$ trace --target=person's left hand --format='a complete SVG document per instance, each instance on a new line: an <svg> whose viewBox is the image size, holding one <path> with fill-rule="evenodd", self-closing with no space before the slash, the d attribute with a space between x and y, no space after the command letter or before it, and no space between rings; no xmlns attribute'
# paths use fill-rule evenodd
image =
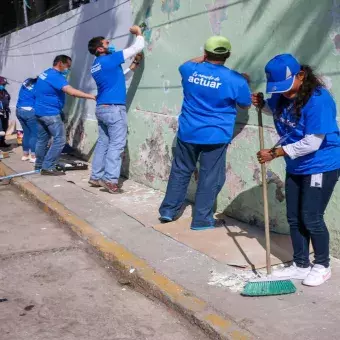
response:
<svg viewBox="0 0 340 340"><path fill-rule="evenodd" d="M264 163L272 161L274 158L272 154L270 149L262 149L264 150L260 150L257 154L257 157L260 164L264 164Z"/></svg>

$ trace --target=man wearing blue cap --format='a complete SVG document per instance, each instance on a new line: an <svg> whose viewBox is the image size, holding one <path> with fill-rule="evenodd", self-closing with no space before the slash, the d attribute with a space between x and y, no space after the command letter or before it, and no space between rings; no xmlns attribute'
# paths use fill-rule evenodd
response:
<svg viewBox="0 0 340 340"><path fill-rule="evenodd" d="M291 54L283 54L275 57L267 64L265 70L267 77L267 93L273 94L265 103L258 94L253 94L252 101L255 106L265 106L266 110L273 114L274 122L277 132L281 138L281 147L259 151L258 158L260 163L269 162L275 158L284 157L286 164L286 192L287 218L289 223L294 254L294 263L290 266L278 271L274 271L273 275L283 279L296 279L303 280L303 284L310 286L317 286L328 280L331 276L329 253L329 234L323 216L340 174L340 141L339 130L336 119L337 111L335 101L309 65L301 65ZM315 257L314 266L310 264L309 255L310 241L313 245Z"/></svg>
<svg viewBox="0 0 340 340"><path fill-rule="evenodd" d="M231 44L224 36L215 36L208 39L205 45L205 55L185 63L179 69L182 79L184 97L181 114L179 118L179 126L177 144L165 198L159 210L160 214L160 221L169 222L175 219L178 215L185 199L190 179L198 161L200 165L198 184L195 201L195 207L191 226L191 230L203 230L215 228L216 222L213 216L213 207L217 197L224 184L226 176L226 153L228 145L232 139L233 135L237 112L236 105L247 109L251 104L251 96L249 86L244 76L224 66L225 61L229 58L231 51Z"/></svg>

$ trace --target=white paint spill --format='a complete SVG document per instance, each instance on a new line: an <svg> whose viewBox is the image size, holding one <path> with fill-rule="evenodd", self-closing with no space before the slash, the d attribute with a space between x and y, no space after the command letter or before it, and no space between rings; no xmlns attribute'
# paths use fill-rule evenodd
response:
<svg viewBox="0 0 340 340"><path fill-rule="evenodd" d="M233 292L238 292L242 291L242 290L245 285L247 281L257 278L258 276L251 271L241 271L239 272L232 272L224 273L212 272L211 278L210 279L208 283L210 285L219 287L228 288Z"/></svg>
<svg viewBox="0 0 340 340"><path fill-rule="evenodd" d="M133 269L130 269L129 273L130 271L130 274L134 273L135 269L136 268L131 268Z"/></svg>
<svg viewBox="0 0 340 340"><path fill-rule="evenodd" d="M227 272L222 273L220 272L212 271L211 276L208 282L208 285L220 287L225 288L229 288L233 292L237 293L242 291L246 283L250 280L257 279L261 277L266 277L266 269L261 269L254 273L253 271L245 270L235 270ZM284 266L282 265L277 265L272 267L272 270L280 269Z"/></svg>

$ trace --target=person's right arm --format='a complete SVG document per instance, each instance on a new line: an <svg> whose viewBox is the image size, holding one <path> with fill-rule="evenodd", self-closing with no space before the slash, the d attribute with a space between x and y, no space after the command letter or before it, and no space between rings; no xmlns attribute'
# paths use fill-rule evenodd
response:
<svg viewBox="0 0 340 340"><path fill-rule="evenodd" d="M130 46L130 47L123 50L123 56L124 60L126 60L136 55L141 52L144 49L145 45L145 40L142 34L142 29L138 26L136 25L130 28L130 32L135 35L136 35L136 39L133 45Z"/></svg>
<svg viewBox="0 0 340 340"><path fill-rule="evenodd" d="M247 80L238 90L238 94L236 100L237 105L242 109L249 109L251 106L252 101L251 100L251 94L249 86Z"/></svg>
<svg viewBox="0 0 340 340"><path fill-rule="evenodd" d="M69 85L67 85L62 88L62 91L71 96L80 98L96 100L96 98L94 95L86 93L82 91L76 89Z"/></svg>
<svg viewBox="0 0 340 340"><path fill-rule="evenodd" d="M56 74L58 75L53 75L49 78L46 79L51 86L57 90L61 90L65 93L71 96L80 98L96 100L96 98L94 95L83 92L72 87L65 78L64 76L60 75Z"/></svg>

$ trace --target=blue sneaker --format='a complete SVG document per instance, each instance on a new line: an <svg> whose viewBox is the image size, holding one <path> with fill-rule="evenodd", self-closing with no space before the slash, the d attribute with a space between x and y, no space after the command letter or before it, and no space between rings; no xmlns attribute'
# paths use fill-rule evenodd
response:
<svg viewBox="0 0 340 340"><path fill-rule="evenodd" d="M223 227L225 227L225 223L224 220L220 219L218 221L217 219L214 225L203 226L195 227L196 226L191 226L191 230L197 231L213 229Z"/></svg>
<svg viewBox="0 0 340 340"><path fill-rule="evenodd" d="M173 221L174 220L170 217L166 216L162 216L158 219L163 223L168 223Z"/></svg>
<svg viewBox="0 0 340 340"><path fill-rule="evenodd" d="M209 225L211 226L206 226L196 227L192 226L191 229L191 230L198 231L205 230L214 229L216 228L215 225Z"/></svg>

